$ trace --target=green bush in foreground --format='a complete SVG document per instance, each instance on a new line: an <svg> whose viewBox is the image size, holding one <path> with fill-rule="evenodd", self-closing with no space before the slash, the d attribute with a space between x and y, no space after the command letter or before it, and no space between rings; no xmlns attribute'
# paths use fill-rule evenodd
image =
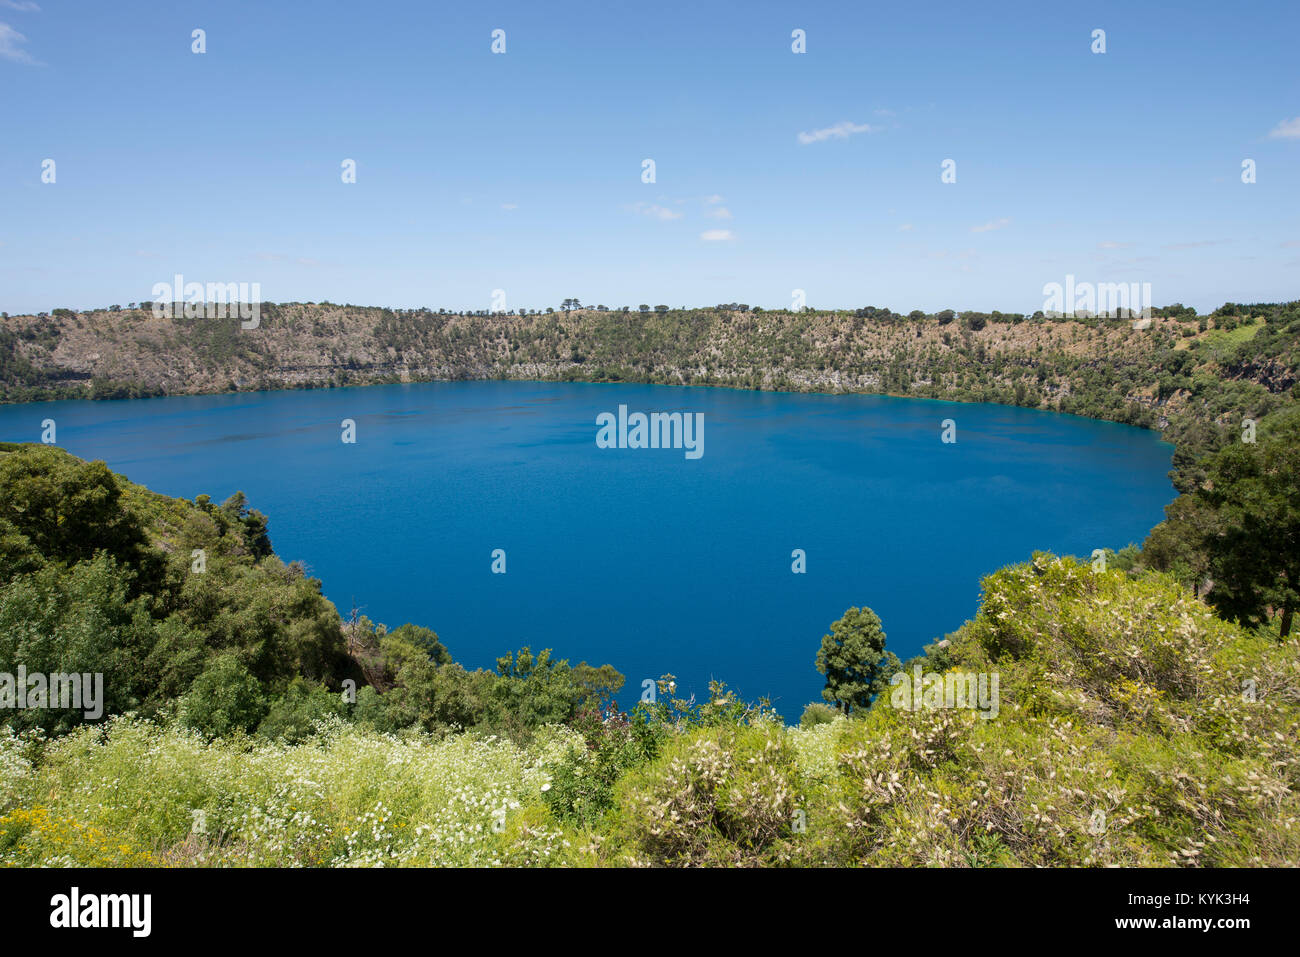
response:
<svg viewBox="0 0 1300 957"><path fill-rule="evenodd" d="M39 731L0 734L0 864L403 865L1221 866L1300 865L1300 743L1300 664L1295 647L1220 620L1170 576L1094 572L1088 564L1039 555L985 578L982 608L936 655L913 663L951 678L997 674L997 707L901 707L898 681L859 714L790 728L720 692L706 707L646 706L629 716L583 713L572 727L542 728L526 746L484 733L382 733L326 715L301 742L271 741L272 717L286 728L316 692L304 687L273 706L260 735L212 740L181 727L127 716L47 741Z"/></svg>

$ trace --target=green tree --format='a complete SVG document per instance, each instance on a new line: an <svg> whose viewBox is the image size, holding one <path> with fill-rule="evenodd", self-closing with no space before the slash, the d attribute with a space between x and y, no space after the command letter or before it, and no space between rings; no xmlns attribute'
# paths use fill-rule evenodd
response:
<svg viewBox="0 0 1300 957"><path fill-rule="evenodd" d="M527 645L517 653L509 653L497 659L497 675L487 700L483 723L489 730L510 735L517 740L527 740L534 729L545 725L571 722L585 702L598 703L609 697L622 686L623 676L610 666L591 667L584 662L575 668L566 660L552 658L550 649L545 649L534 656Z"/></svg>
<svg viewBox="0 0 1300 957"><path fill-rule="evenodd" d="M1213 586L1207 598L1223 615L1242 624L1259 625L1269 621L1270 612L1280 614L1280 637L1289 637L1294 613L1300 605L1300 475L1300 409L1290 409L1260 424L1258 442L1232 444L1211 456L1206 465L1207 484L1198 494L1215 512L1215 521L1205 539Z"/></svg>
<svg viewBox="0 0 1300 957"><path fill-rule="evenodd" d="M157 585L163 569L162 559L150 548L143 528L137 517L123 506L118 480L102 461L84 462L55 448L32 445L0 458L0 518L5 519L6 552L21 546L13 531L17 530L44 559L71 564L90 559L101 549L137 573L137 592Z"/></svg>
<svg viewBox="0 0 1300 957"><path fill-rule="evenodd" d="M823 698L847 714L856 708L865 709L869 707L873 696L880 693L887 687L888 677L899 669L900 663L894 654L885 650L886 638L880 619L870 608L851 607L843 617L831 625L831 633L824 636L816 660L816 669L826 677L826 686L822 693Z"/></svg>
<svg viewBox="0 0 1300 957"><path fill-rule="evenodd" d="M247 508L247 498L242 491L238 491L222 504L220 510L229 520L242 526L248 546L254 558L259 559L271 555L273 550L267 531L267 517L261 513Z"/></svg>
<svg viewBox="0 0 1300 957"><path fill-rule="evenodd" d="M495 682L494 676L483 671L469 672L452 661L440 643L432 651L427 638L434 633L417 626L403 626L380 640L385 672L391 685L373 699L359 692L356 713L359 718L384 731L393 731L417 725L427 731L440 732L457 727L468 727L478 723L483 711L483 697L489 693Z"/></svg>
<svg viewBox="0 0 1300 957"><path fill-rule="evenodd" d="M1203 584L1209 576L1209 560L1205 546L1208 530L1215 522L1214 512L1200 497L1193 494L1184 494L1165 507L1166 520L1152 529L1143 546L1140 560L1143 565L1169 574L1199 595Z"/></svg>
<svg viewBox="0 0 1300 957"><path fill-rule="evenodd" d="M102 699L97 704L104 717L130 707L139 707L153 682L150 653L158 639L155 623L148 614L148 597L128 598L131 574L107 554L102 553L67 570L57 563L18 577L0 590L0 671L14 673L20 663L29 673L102 674ZM41 727L60 733L84 721L86 709L56 709L0 710L0 721L16 727Z"/></svg>
<svg viewBox="0 0 1300 957"><path fill-rule="evenodd" d="M608 663L595 668L583 661L573 669L573 680L586 693L588 702L599 708L603 708L612 704L614 697L624 684L626 677Z"/></svg>
<svg viewBox="0 0 1300 957"><path fill-rule="evenodd" d="M423 626L408 623L402 625L388 633L391 639L404 641L424 650L427 654L429 660L437 666L452 663L452 656L440 640L437 634L432 630Z"/></svg>

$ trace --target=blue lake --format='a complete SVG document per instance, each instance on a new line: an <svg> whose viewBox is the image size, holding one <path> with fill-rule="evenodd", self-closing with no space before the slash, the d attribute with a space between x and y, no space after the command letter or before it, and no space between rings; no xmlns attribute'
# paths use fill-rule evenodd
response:
<svg viewBox="0 0 1300 957"><path fill-rule="evenodd" d="M353 607L390 627L409 621L430 626L466 667L493 667L496 656L526 645L576 661L610 662L627 676L623 703L635 703L643 680L673 672L681 688L703 698L710 678L722 679L751 701L765 694L792 721L824 684L813 663L822 636L848 606L868 605L882 617L890 648L903 660L974 615L982 576L1041 549L1081 555L1142 540L1175 495L1167 476L1173 448L1149 431L1062 415L1006 407L867 396L790 394L658 386L469 382L100 402L62 402L0 407L0 440L39 441L42 419L56 420L58 444L168 496L225 498L239 489L269 518L272 543L281 558L302 560L342 612ZM682 449L598 448L597 415L628 411L703 413L703 456L690 460ZM957 442L941 443L941 421L954 419ZM356 444L341 441L343 419L356 421ZM506 553L506 574L492 574L492 550ZM792 573L793 550L806 552L806 574Z"/></svg>

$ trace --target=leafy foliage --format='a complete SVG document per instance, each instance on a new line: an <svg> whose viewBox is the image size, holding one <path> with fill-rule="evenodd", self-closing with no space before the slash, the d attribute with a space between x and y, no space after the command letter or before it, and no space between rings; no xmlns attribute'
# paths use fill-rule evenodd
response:
<svg viewBox="0 0 1300 957"><path fill-rule="evenodd" d="M830 634L824 636L816 660L816 669L826 677L826 686L822 694L826 701L837 706L845 713L870 707L872 699L885 689L889 676L899 670L899 661L893 653L885 650L886 637L879 618L871 609L854 607L847 610L842 618L832 624Z"/></svg>
<svg viewBox="0 0 1300 957"><path fill-rule="evenodd" d="M0 730L0 865L543 865L1294 866L1300 863L1300 663L1293 649L1218 618L1178 581L1158 572L1093 571L1089 564L1041 554L985 578L980 612L924 660L928 669L999 673L1001 706L995 719L971 709L876 707L805 727L786 727L717 687L707 703L672 699L671 675L662 680L663 695L627 714L583 707L570 725L538 728L526 746L493 734L381 733L327 714L311 716L311 731L296 743L272 730L276 702L254 738L209 737L175 724L126 717L52 739ZM307 714L324 691L303 684L281 697L282 713ZM213 667L249 688L248 677L228 658Z"/></svg>
<svg viewBox="0 0 1300 957"><path fill-rule="evenodd" d="M1285 640L1291 629L1292 617L1300 603L1300 473L1300 409L1291 408L1266 420L1258 443L1234 443L1215 454L1206 462L1207 483L1197 494L1214 513L1214 521L1204 545L1210 557L1209 571L1214 583L1208 599L1232 619L1257 626L1268 620L1270 607L1281 611L1280 636Z"/></svg>
<svg viewBox="0 0 1300 957"><path fill-rule="evenodd" d="M180 699L179 718L181 724L211 737L228 736L235 732L248 732L254 729L264 716L267 705L258 682L234 654L226 653L214 658L193 683L189 691Z"/></svg>

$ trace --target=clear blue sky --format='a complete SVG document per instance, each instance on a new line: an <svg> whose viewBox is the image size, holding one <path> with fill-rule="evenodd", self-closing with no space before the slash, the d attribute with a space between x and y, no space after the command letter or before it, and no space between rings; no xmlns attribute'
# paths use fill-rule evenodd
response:
<svg viewBox="0 0 1300 957"><path fill-rule="evenodd" d="M0 0L0 308L12 313L139 302L179 271L189 280L260 282L263 299L485 309L499 287L509 308L555 306L571 295L585 303L699 305L737 301L782 308L800 287L811 306L1037 310L1045 282L1150 282L1156 305L1300 298L1300 2L1255 3L762 3L436 3L425 0L152 2L141 0ZM358 183L341 183L340 163L357 161ZM642 159L656 160L657 183L641 183ZM491 53L491 31L506 30L507 53ZM193 29L206 29L207 53L191 53ZM955 159L957 183L940 183L940 164ZM791 53L793 29L807 31L807 53ZM43 159L57 161L57 183L41 183ZM1256 160L1257 183L1241 183L1241 162ZM1106 30L1106 54L1090 52L1095 28Z"/></svg>

